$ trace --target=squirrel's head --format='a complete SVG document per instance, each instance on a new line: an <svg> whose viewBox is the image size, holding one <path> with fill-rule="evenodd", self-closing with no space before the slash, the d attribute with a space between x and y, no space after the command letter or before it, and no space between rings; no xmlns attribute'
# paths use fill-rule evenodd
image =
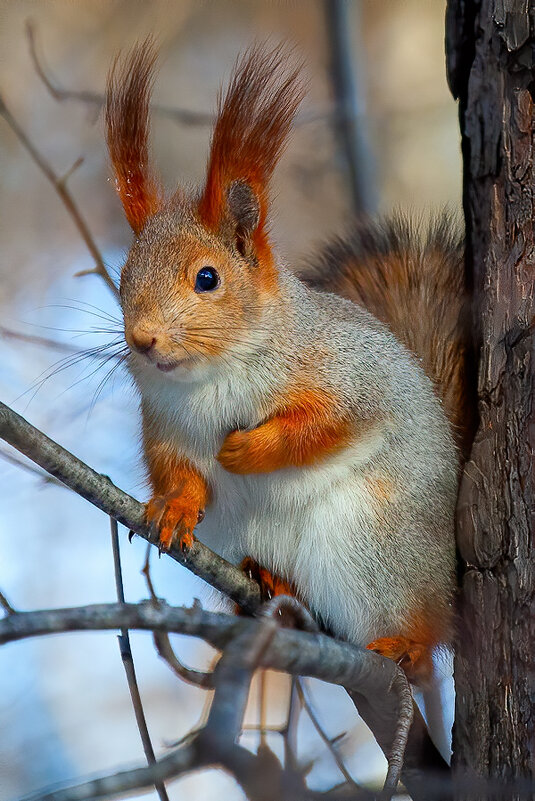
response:
<svg viewBox="0 0 535 801"><path fill-rule="evenodd" d="M251 48L236 65L227 93L221 98L213 132L205 184L198 193L177 192L167 200L149 160L149 101L156 53L150 39L135 48L119 68L116 62L109 75L106 100L106 123L108 147L116 181L116 187L135 238L122 271L120 290L126 340L139 365L169 373L180 381L216 359L224 361L234 354L242 358L260 345L263 315L277 297L278 280L268 234L269 181L285 145L302 93L297 70L285 71L286 51L280 47L268 52L260 47Z"/></svg>

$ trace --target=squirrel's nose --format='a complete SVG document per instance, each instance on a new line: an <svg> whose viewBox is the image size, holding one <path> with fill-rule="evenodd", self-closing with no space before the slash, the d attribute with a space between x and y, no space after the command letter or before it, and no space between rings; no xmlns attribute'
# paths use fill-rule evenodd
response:
<svg viewBox="0 0 535 801"><path fill-rule="evenodd" d="M133 347L140 353L144 354L148 354L157 343L157 339L151 331L148 331L139 327L135 327L131 331L130 335Z"/></svg>

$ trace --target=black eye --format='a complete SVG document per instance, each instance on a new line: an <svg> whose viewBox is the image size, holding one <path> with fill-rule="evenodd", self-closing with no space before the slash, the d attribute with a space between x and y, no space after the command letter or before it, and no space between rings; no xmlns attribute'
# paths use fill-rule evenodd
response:
<svg viewBox="0 0 535 801"><path fill-rule="evenodd" d="M195 291L199 293L212 291L219 286L219 277L217 272L214 268L206 266L201 269L197 274L195 284Z"/></svg>

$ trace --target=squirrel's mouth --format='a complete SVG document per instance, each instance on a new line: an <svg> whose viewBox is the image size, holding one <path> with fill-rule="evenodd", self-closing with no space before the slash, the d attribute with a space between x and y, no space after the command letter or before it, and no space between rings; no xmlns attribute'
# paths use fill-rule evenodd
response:
<svg viewBox="0 0 535 801"><path fill-rule="evenodd" d="M156 366L160 371L165 372L170 372L179 367L188 367L192 365L194 360L191 358L185 358L180 360L174 360L170 362L156 362Z"/></svg>

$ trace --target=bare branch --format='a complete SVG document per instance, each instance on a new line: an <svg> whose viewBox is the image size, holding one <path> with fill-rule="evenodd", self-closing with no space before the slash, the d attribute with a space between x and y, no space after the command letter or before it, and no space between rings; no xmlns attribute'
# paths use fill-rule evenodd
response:
<svg viewBox="0 0 535 801"><path fill-rule="evenodd" d="M76 346L53 339L34 335L27 334L10 329L4 326L0 326L0 339L19 341L44 347L73 354L84 352Z"/></svg>
<svg viewBox="0 0 535 801"><path fill-rule="evenodd" d="M212 673L206 672L187 667L178 659L171 645L167 632L155 632L153 638L155 647L158 654L167 664L176 676L187 682L203 689L212 689Z"/></svg>
<svg viewBox="0 0 535 801"><path fill-rule="evenodd" d="M336 112L332 118L337 130L345 155L348 169L349 186L354 213L358 215L374 213L377 203L370 145L365 134L366 118L363 95L359 86L358 75L354 67L354 49L351 39L351 34L358 30L359 20L350 17L360 14L360 3L356 1L348 4L345 0L325 0L324 9L328 39L330 62L330 76L336 103Z"/></svg>
<svg viewBox="0 0 535 801"><path fill-rule="evenodd" d="M3 608L7 615L17 614L17 612L12 606L4 594L0 590L0 606Z"/></svg>
<svg viewBox="0 0 535 801"><path fill-rule="evenodd" d="M0 436L45 470L90 502L152 544L158 546L158 535L146 526L143 505L116 487L108 478L97 473L66 450L51 440L4 404L0 402ZM225 561L197 540L186 554L176 546L167 551L169 556L192 571L240 605L246 611L253 612L260 604L260 594L258 585L247 577L235 566Z"/></svg>
<svg viewBox="0 0 535 801"><path fill-rule="evenodd" d="M214 759L234 775L250 801L272 801L275 797L285 801L298 801L304 798L306 787L301 775L283 769L268 747L261 745L255 760L245 756L244 750L234 747L243 728L243 720L251 682L255 669L260 666L263 657L277 633L277 625L273 619L263 617L253 634L244 629L227 645L214 672L215 693L207 723L199 735L199 745L209 758Z"/></svg>
<svg viewBox="0 0 535 801"><path fill-rule="evenodd" d="M138 684L128 630L127 628L122 628L118 639L120 652L127 680L135 717L148 765L154 765L156 760L146 720ZM115 579L118 602L124 605L125 601L123 582L117 521L110 517L111 534ZM161 801L170 801L163 782L155 782L154 786Z"/></svg>
<svg viewBox="0 0 535 801"><path fill-rule="evenodd" d="M53 98L59 102L68 101L76 101L91 105L99 111L105 101L102 93L84 90L70 90L59 86L57 82L50 77L37 54L36 41L36 27L32 20L28 20L26 24L26 31L30 55L37 74ZM208 126L213 124L214 120L213 114L184 109L158 104L151 104L152 111L160 116L168 118L186 126Z"/></svg>
<svg viewBox="0 0 535 801"><path fill-rule="evenodd" d="M370 651L337 641L324 634L277 628L272 640L259 660L261 666L298 675L310 676L343 686L358 700L358 707L388 759L398 724L399 700L395 679L401 672L395 663ZM240 633L253 642L257 627L273 621L206 612L197 606L191 609L175 608L162 604L157 609L150 601L140 605L124 604L97 605L78 608L17 613L0 620L0 644L32 636L68 631L126 628L174 632L202 638L218 649L222 649ZM443 763L434 751L421 716L415 711L414 723L409 732L405 761L401 773L401 778L414 799L429 799L427 770L430 765L445 776ZM150 775L149 784L162 776L158 773Z"/></svg>
<svg viewBox="0 0 535 801"><path fill-rule="evenodd" d="M17 456L2 449L0 449L0 458L5 461L19 468L36 476L43 484L50 485L55 485L67 489L66 485L56 479L44 471L35 466L31 463Z"/></svg>
<svg viewBox="0 0 535 801"><path fill-rule="evenodd" d="M347 783L354 787L358 786L348 771L332 740L325 732L306 694L301 679L296 678L296 691L300 700L302 707L306 712L318 734L332 755L340 771L344 777Z"/></svg>
<svg viewBox="0 0 535 801"><path fill-rule="evenodd" d="M213 685L212 678L212 673L200 671L187 667L180 662L171 645L167 632L153 632L153 640L157 653L167 664L172 671L181 679L195 686L205 689L212 689ZM145 576L151 600L157 607L160 602L155 592L150 572L150 560L151 548L148 544L145 562L141 572Z"/></svg>
<svg viewBox="0 0 535 801"><path fill-rule="evenodd" d="M89 90L69 89L59 85L56 79L51 77L49 68L45 68L43 60L38 54L36 41L37 37L37 27L31 19L26 22L26 31L30 56L37 74L47 90L54 99L59 102L69 101L80 102L86 105L91 106L99 112L104 103L104 93ZM171 120L183 126L190 127L212 126L215 121L214 113L205 112L157 103L151 103L151 110L154 114ZM327 120L337 120L342 113L331 104L317 110L302 111L298 116L295 123L297 127Z"/></svg>
<svg viewBox="0 0 535 801"><path fill-rule="evenodd" d="M95 265L93 272L101 276L114 295L118 299L118 290L107 270L100 252L79 209L66 185L66 175L62 178L57 175L41 153L37 149L8 109L0 95L0 114L5 120L20 142L43 173L52 184L74 222L82 238L94 261Z"/></svg>
<svg viewBox="0 0 535 801"><path fill-rule="evenodd" d="M296 762L297 746L297 733L300 715L302 707L296 688L297 680L294 675L292 679L289 705L287 721L282 734L284 742L284 758L286 767L294 767Z"/></svg>
<svg viewBox="0 0 535 801"><path fill-rule="evenodd" d="M70 787L35 793L26 797L25 801L88 801L92 799L111 798L129 791L144 788L149 788L158 782L177 777L186 772L204 767L197 746L197 741L193 740L152 765L102 776Z"/></svg>

